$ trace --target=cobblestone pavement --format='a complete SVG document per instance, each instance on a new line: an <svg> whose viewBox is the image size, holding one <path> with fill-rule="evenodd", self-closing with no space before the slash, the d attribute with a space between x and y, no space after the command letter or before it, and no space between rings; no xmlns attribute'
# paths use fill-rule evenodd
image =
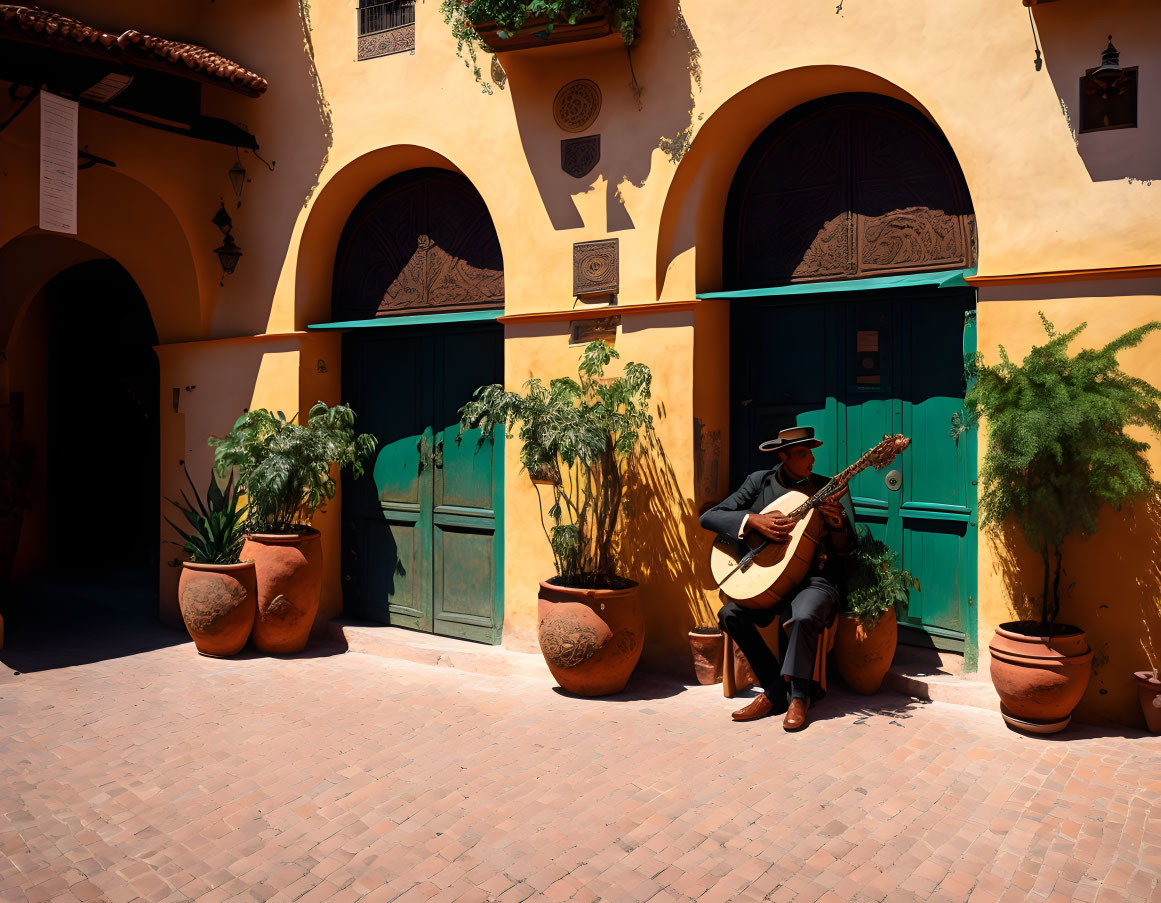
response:
<svg viewBox="0 0 1161 903"><path fill-rule="evenodd" d="M833 691L803 734L784 734L777 718L735 726L719 687L685 687L655 678L637 680L621 698L574 699L533 678L499 678L352 653L295 658L206 659L186 643L117 659L16 676L0 674L0 900L168 900L385 901L669 900L1161 900L1161 738L1076 729L1053 741L1008 732L994 713L949 705L924 705L887 693L865 700Z"/></svg>

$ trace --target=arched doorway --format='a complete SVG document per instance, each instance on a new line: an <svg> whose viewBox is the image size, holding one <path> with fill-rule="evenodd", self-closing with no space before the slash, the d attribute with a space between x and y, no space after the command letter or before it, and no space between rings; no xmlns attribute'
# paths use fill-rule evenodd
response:
<svg viewBox="0 0 1161 903"><path fill-rule="evenodd" d="M974 663L976 544L975 446L972 434L953 439L953 417L962 415L964 355L974 350L974 292L969 288L939 288L940 280L965 285L953 275L976 264L975 220L964 179L945 139L927 119L904 103L873 95L845 95L805 104L777 120L759 136L744 157L731 186L725 217L723 259L726 288L755 293L731 303L731 467L733 482L776 463L756 450L759 443L787 425L813 425L826 444L816 452L819 472L836 473L889 432L911 436L913 446L894 463L889 475L865 471L850 484L858 520L896 549L904 566L920 579L900 631L903 640L962 652ZM927 285L907 286L920 273L937 273Z"/></svg>
<svg viewBox="0 0 1161 903"><path fill-rule="evenodd" d="M458 410L480 385L503 382L503 332L496 319L503 309L503 266L499 243L485 203L468 180L455 172L420 168L394 176L373 189L354 209L343 231L336 256L332 301L334 319L347 324L342 351L342 393L358 413L360 427L375 433L381 446L368 478L343 482L343 576L345 612L374 621L481 642L500 643L503 622L502 543L503 456L501 435L479 444L470 433L458 441Z"/></svg>
<svg viewBox="0 0 1161 903"><path fill-rule="evenodd" d="M17 618L43 616L66 619L59 607L76 603L87 617L108 621L156 619L160 507L159 363L153 348L159 342L147 302L132 277L118 262L105 258L70 266L51 279L27 306L7 347L12 405L21 414L11 441L33 452L32 508L26 513L16 576L50 581L52 586L35 585L27 605L14 604Z"/></svg>

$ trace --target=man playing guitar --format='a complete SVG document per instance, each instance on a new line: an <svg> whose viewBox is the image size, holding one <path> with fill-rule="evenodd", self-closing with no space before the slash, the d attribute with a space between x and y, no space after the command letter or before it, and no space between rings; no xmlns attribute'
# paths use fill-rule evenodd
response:
<svg viewBox="0 0 1161 903"><path fill-rule="evenodd" d="M841 558L853 540L854 517L848 492L840 498L830 497L817 505L824 531L807 578L777 604L767 608L746 607L731 599L719 610L719 624L743 653L764 690L750 704L732 714L735 721L750 721L772 714L785 713L783 728L793 732L806 727L818 633L835 618L843 582ZM813 473L814 449L822 445L811 427L798 427L779 431L778 438L761 443L760 450L778 453L779 463L770 470L751 473L736 492L700 516L700 526L730 538L742 538L753 531L774 543L787 544L796 521L778 514L766 515L759 513L786 492L796 490L811 496L828 482L828 478ZM781 666L757 629L768 625L778 616L789 631L788 643Z"/></svg>

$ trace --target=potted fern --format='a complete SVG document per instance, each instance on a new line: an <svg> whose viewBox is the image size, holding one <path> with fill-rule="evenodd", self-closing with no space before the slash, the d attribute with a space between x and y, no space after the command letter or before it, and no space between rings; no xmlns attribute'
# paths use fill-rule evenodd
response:
<svg viewBox="0 0 1161 903"><path fill-rule="evenodd" d="M917 584L910 572L898 567L896 553L885 543L872 537L865 526L858 527L858 541L847 557L847 573L846 612L840 614L835 641L835 659L843 680L856 692L869 695L878 692L893 660L897 645L897 609L906 610L910 589Z"/></svg>
<svg viewBox="0 0 1161 903"><path fill-rule="evenodd" d="M215 467L220 476L237 467L240 488L246 493L249 506L248 531L241 555L256 560L258 605L253 634L256 648L267 653L290 653L304 649L319 606L323 564L320 533L309 525L316 511L336 494L335 470L349 467L357 478L363 474L363 462L376 451L376 438L369 434L355 435L355 413L345 405L330 407L320 401L311 408L304 424L295 423L297 416L287 419L284 413L260 409L242 414L227 437L207 440L215 450Z"/></svg>
<svg viewBox="0 0 1161 903"><path fill-rule="evenodd" d="M179 544L190 557L184 562L178 588L179 606L186 627L199 653L211 656L229 656L241 651L250 635L255 619L257 600L256 570L253 560L239 561L245 537L245 508L239 506L239 493L232 475L223 491L212 471L206 494L200 497L187 469L185 474L194 501L182 491L182 501L168 500L184 518L184 529L166 517L167 521L182 539Z"/></svg>
<svg viewBox="0 0 1161 903"><path fill-rule="evenodd" d="M1012 362L1001 345L999 363L987 367L978 354L968 369L971 383L964 402L969 416L964 427L982 419L987 423L987 446L981 470L981 525L995 531L1011 523L1040 557L1042 565L1039 617L1000 624L990 644L992 679L1003 704L1002 714L1011 726L1042 733L1063 730L1088 686L1092 654L1081 627L1059 621L1065 540L1071 537L1085 538L1096 531L1098 514L1104 506L1120 507L1127 500L1144 497L1158 488L1144 453L1150 446L1126 433L1127 427L1142 426L1161 435L1161 390L1122 372L1116 359L1120 351L1137 346L1150 333L1161 328L1161 322L1151 322L1124 333L1101 348L1069 354L1068 345L1086 328L1086 322L1060 335L1041 312L1047 342L1033 347L1020 365Z"/></svg>
<svg viewBox="0 0 1161 903"><path fill-rule="evenodd" d="M600 339L582 349L577 379L528 380L520 393L506 391L500 384L481 387L461 410L460 436L469 429L481 428L481 443L499 426L510 436L518 429L521 462L533 480L539 501L541 523L555 563L556 575L540 583L538 639L550 671L563 688L587 697L618 692L625 686L643 649L644 627L636 583L618 573L617 537L624 508L627 475L642 435L654 429L649 407L652 373L645 364L627 363L622 376L605 378L605 368L619 353Z"/></svg>

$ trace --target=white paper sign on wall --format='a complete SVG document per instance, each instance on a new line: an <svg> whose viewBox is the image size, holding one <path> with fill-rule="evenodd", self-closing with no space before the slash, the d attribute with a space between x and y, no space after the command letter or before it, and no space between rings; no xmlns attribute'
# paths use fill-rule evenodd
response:
<svg viewBox="0 0 1161 903"><path fill-rule="evenodd" d="M41 105L40 136L40 198L39 223L41 229L72 234L77 234L77 156L78 103L43 91L40 96Z"/></svg>

